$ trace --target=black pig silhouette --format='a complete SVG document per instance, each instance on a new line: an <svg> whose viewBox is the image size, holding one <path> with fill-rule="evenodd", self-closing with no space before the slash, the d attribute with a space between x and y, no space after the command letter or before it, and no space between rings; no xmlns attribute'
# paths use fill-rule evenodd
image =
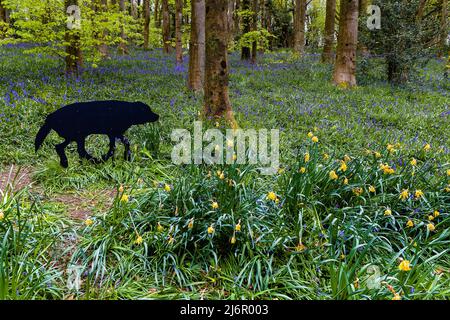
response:
<svg viewBox="0 0 450 320"><path fill-rule="evenodd" d="M88 153L85 148L85 140L89 135L96 134L108 135L110 141L110 145L108 153L102 157L103 162L114 156L116 139L120 140L125 145L125 159L129 160L131 156L129 140L123 135L131 126L159 121L159 115L153 113L149 106L141 102L136 102L132 103L122 101L113 100L109 101L96 101L80 103L76 103L65 106L48 115L43 126L42 126L37 134L35 141L35 152L39 150L48 134L53 130L60 136L65 139L62 143L55 146L56 151L60 158L61 167L68 168L68 160L64 149L72 142L76 142L78 153L81 159L86 159L96 163L100 162Z"/></svg>

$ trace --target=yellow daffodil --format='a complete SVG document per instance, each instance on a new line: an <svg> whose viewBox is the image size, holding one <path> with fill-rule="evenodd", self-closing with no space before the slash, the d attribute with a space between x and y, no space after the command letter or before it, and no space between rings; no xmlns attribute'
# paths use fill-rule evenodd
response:
<svg viewBox="0 0 450 320"><path fill-rule="evenodd" d="M356 196L360 196L363 192L363 189L360 187L356 187L358 188L354 188L352 191Z"/></svg>
<svg viewBox="0 0 450 320"><path fill-rule="evenodd" d="M377 159L381 158L382 155L380 154L382 153L376 152L374 154Z"/></svg>
<svg viewBox="0 0 450 320"><path fill-rule="evenodd" d="M89 219L86 219L84 222L85 225L89 227L89 226L93 225L94 221L93 223L93 220Z"/></svg>
<svg viewBox="0 0 450 320"><path fill-rule="evenodd" d="M299 171L299 172L303 174L304 173L306 172L306 168L305 167L301 167Z"/></svg>
<svg viewBox="0 0 450 320"><path fill-rule="evenodd" d="M380 164L380 167L384 174L391 174L395 173L395 170L388 165L386 164Z"/></svg>
<svg viewBox="0 0 450 320"><path fill-rule="evenodd" d="M123 194L120 200L120 201L125 203L129 202L129 199L128 195L124 194Z"/></svg>
<svg viewBox="0 0 450 320"><path fill-rule="evenodd" d="M233 244L237 243L236 242L236 237L234 236L230 239L230 243Z"/></svg>
<svg viewBox="0 0 450 320"><path fill-rule="evenodd" d="M272 201L276 201L278 199L277 195L273 192L269 192L267 196L267 200L268 199Z"/></svg>
<svg viewBox="0 0 450 320"><path fill-rule="evenodd" d="M123 193L124 192L124 188L121 184L119 188L119 193Z"/></svg>
<svg viewBox="0 0 450 320"><path fill-rule="evenodd" d="M310 160L310 155L307 151L307 153L305 153L304 157L304 161L307 162L311 161Z"/></svg>
<svg viewBox="0 0 450 320"><path fill-rule="evenodd" d="M192 229L194 225L194 219L192 219L194 218L190 219L188 225L188 229Z"/></svg>
<svg viewBox="0 0 450 320"><path fill-rule="evenodd" d="M170 192L171 190L171 186L167 184L165 184L164 189L166 192Z"/></svg>
<svg viewBox="0 0 450 320"><path fill-rule="evenodd" d="M1 209L0 211L0 221L4 219L5 216L3 211Z"/></svg>
<svg viewBox="0 0 450 320"><path fill-rule="evenodd" d="M344 155L343 161L346 162L350 162L351 161L351 157L347 155Z"/></svg>
<svg viewBox="0 0 450 320"><path fill-rule="evenodd" d="M300 243L295 247L295 251L298 252L302 252L306 250L306 246L301 243Z"/></svg>
<svg viewBox="0 0 450 320"><path fill-rule="evenodd" d="M330 159L329 158L329 155L326 153L323 154L323 159L326 160Z"/></svg>
<svg viewBox="0 0 450 320"><path fill-rule="evenodd" d="M373 193L377 192L376 191L375 187L371 185L370 187L369 185L369 192Z"/></svg>
<svg viewBox="0 0 450 320"><path fill-rule="evenodd" d="M335 171L333 170L334 171L330 171L329 176L331 180L337 180L339 178Z"/></svg>
<svg viewBox="0 0 450 320"><path fill-rule="evenodd" d="M448 177L449 175L450 177L450 169L449 169L446 171Z"/></svg>
<svg viewBox="0 0 450 320"><path fill-rule="evenodd" d="M311 139L313 143L317 143L319 140L317 136L313 136Z"/></svg>
<svg viewBox="0 0 450 320"><path fill-rule="evenodd" d="M388 208L384 211L384 215L387 216L391 216L392 214L392 212L390 208Z"/></svg>
<svg viewBox="0 0 450 320"><path fill-rule="evenodd" d="M414 166L412 167L417 166L417 161L414 157L410 162L411 166Z"/></svg>
<svg viewBox="0 0 450 320"><path fill-rule="evenodd" d="M212 205L212 209L218 209L219 208L219 204L217 202L213 201L211 207Z"/></svg>
<svg viewBox="0 0 450 320"><path fill-rule="evenodd" d="M408 199L409 197L409 190L407 189L403 189L400 194L399 199L404 200Z"/></svg>
<svg viewBox="0 0 450 320"><path fill-rule="evenodd" d="M212 225L210 226L209 226L207 230L208 234L210 234L214 233L215 230Z"/></svg>
<svg viewBox="0 0 450 320"><path fill-rule="evenodd" d="M424 193L423 194L422 190L419 189L415 191L415 198L417 199L421 199L419 198L423 197Z"/></svg>
<svg viewBox="0 0 450 320"><path fill-rule="evenodd" d="M433 214L436 219L440 214L439 211L435 210Z"/></svg>
<svg viewBox="0 0 450 320"><path fill-rule="evenodd" d="M394 300L402 300L401 296L402 295L395 293L393 298L391 299Z"/></svg>
<svg viewBox="0 0 450 320"><path fill-rule="evenodd" d="M159 223L161 222L158 222L157 227L157 231L159 232L163 232L164 231L164 227Z"/></svg>
<svg viewBox="0 0 450 320"><path fill-rule="evenodd" d="M432 221L436 218L432 215L429 215L428 218L429 221Z"/></svg>
<svg viewBox="0 0 450 320"><path fill-rule="evenodd" d="M233 161L236 161L237 159L237 155L234 153L232 157Z"/></svg>
<svg viewBox="0 0 450 320"><path fill-rule="evenodd" d="M414 226L414 222L412 220L408 220L406 224L407 227L412 228Z"/></svg>
<svg viewBox="0 0 450 320"><path fill-rule="evenodd" d="M426 143L424 147L423 148L425 152L426 150L426 152L430 150L431 149L431 145L427 143L427 145Z"/></svg>
<svg viewBox="0 0 450 320"><path fill-rule="evenodd" d="M135 241L135 244L139 245L142 244L143 240L144 239L140 236L139 235Z"/></svg>
<svg viewBox="0 0 450 320"><path fill-rule="evenodd" d="M237 225L236 223L235 230L236 232L240 232L241 230L241 225L239 221Z"/></svg>
<svg viewBox="0 0 450 320"><path fill-rule="evenodd" d="M435 231L435 225L433 223L429 223L428 225L427 223L427 228L430 232Z"/></svg>
<svg viewBox="0 0 450 320"><path fill-rule="evenodd" d="M343 172L347 171L347 165L345 161L341 161L341 165L339 170Z"/></svg>
<svg viewBox="0 0 450 320"><path fill-rule="evenodd" d="M312 138L314 136L313 132L310 132L307 134L309 138Z"/></svg>
<svg viewBox="0 0 450 320"><path fill-rule="evenodd" d="M345 177L343 181L344 186L345 185L348 185L349 181L347 177Z"/></svg>
<svg viewBox="0 0 450 320"><path fill-rule="evenodd" d="M391 153L393 153L395 150L394 146L395 148L395 146L391 144L388 144L387 146L387 150Z"/></svg>
<svg viewBox="0 0 450 320"><path fill-rule="evenodd" d="M219 170L218 172L217 170L217 176L218 176L220 180L222 180L226 177L225 176L223 172Z"/></svg>
<svg viewBox="0 0 450 320"><path fill-rule="evenodd" d="M403 272L409 271L411 270L410 261L406 260L402 260L399 265L398 268L401 271L405 271Z"/></svg>

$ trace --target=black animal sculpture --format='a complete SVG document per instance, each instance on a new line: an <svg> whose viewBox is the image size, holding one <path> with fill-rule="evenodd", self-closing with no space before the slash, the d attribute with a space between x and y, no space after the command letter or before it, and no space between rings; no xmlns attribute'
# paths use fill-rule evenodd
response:
<svg viewBox="0 0 450 320"><path fill-rule="evenodd" d="M114 156L116 145L116 139L120 140L125 146L125 150L124 159L129 160L131 156L130 145L128 139L123 135L131 126L158 121L160 115L154 114L149 106L141 102L134 103L112 100L110 101L97 101L81 103L76 103L65 106L47 116L46 121L37 134L35 141L35 152L39 150L45 139L52 129L58 133L58 135L65 139L62 143L55 146L56 151L60 158L61 167L68 168L68 160L64 149L72 142L76 142L78 153L81 159L86 159L98 164L100 161L89 154L85 148L85 140L89 135L96 134L103 134L108 136L110 141L109 152L101 158L105 161Z"/></svg>

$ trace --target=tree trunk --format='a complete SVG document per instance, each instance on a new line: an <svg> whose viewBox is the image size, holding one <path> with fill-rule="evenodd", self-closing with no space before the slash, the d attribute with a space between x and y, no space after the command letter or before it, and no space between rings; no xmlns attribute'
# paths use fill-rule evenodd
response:
<svg viewBox="0 0 450 320"><path fill-rule="evenodd" d="M123 55L127 55L129 53L127 45L128 42L127 37L125 31L125 24L124 17L122 17L121 22L121 41L119 45L119 53ZM120 0L119 2L119 6L120 10L123 15L126 15L126 7L125 0Z"/></svg>
<svg viewBox="0 0 450 320"><path fill-rule="evenodd" d="M356 56L358 33L359 0L341 0L340 5L340 11L339 32L337 48L337 53L333 77L333 82L338 85L349 86L349 87L356 86Z"/></svg>
<svg viewBox="0 0 450 320"><path fill-rule="evenodd" d="M228 46L227 9L228 1L222 0L206 0L206 57L205 70L204 103L203 115L206 119L217 120L224 117L234 129L237 127L232 110L228 92L228 61L227 56Z"/></svg>
<svg viewBox="0 0 450 320"><path fill-rule="evenodd" d="M252 24L252 31L254 31L256 32L258 28L258 17L259 7L258 0L253 0L253 5L252 9L253 13ZM251 61L253 64L256 63L257 55L257 41L254 41L252 45Z"/></svg>
<svg viewBox="0 0 450 320"><path fill-rule="evenodd" d="M417 12L417 18L419 21L422 20L425 10L425 8L427 0L420 0L419 2L419 6Z"/></svg>
<svg viewBox="0 0 450 320"><path fill-rule="evenodd" d="M441 23L440 46L440 57L443 57L445 54L447 38L448 38L449 27L448 20L448 1L446 0L442 0L442 4Z"/></svg>
<svg viewBox="0 0 450 320"><path fill-rule="evenodd" d="M177 65L181 65L183 63L182 34L182 22L183 4L183 0L176 0L176 12L175 23L176 49L176 61Z"/></svg>
<svg viewBox="0 0 450 320"><path fill-rule="evenodd" d="M242 9L243 11L247 11L245 15L244 15L242 19L243 27L243 33L244 35L250 32L251 30L251 18L248 14L248 11L250 11L250 0L242 0ZM244 45L241 49L241 59L244 60L250 60L251 56L251 52L250 47Z"/></svg>
<svg viewBox="0 0 450 320"><path fill-rule="evenodd" d="M65 34L66 50L66 55L65 59L66 65L66 76L77 76L80 74L82 63L82 54L80 40L80 33L79 29L74 28L72 29L66 28ZM65 8L64 13L67 14L67 7L74 5L78 5L78 0L65 0Z"/></svg>
<svg viewBox="0 0 450 320"><path fill-rule="evenodd" d="M169 11L168 0L162 0L162 4L163 24L162 29L163 35L163 51L166 55L171 53L171 49L170 28L170 16Z"/></svg>
<svg viewBox="0 0 450 320"><path fill-rule="evenodd" d="M138 19L138 11L137 0L131 0L131 15L134 19Z"/></svg>
<svg viewBox="0 0 450 320"><path fill-rule="evenodd" d="M241 1L239 0L232 0L230 1L235 1L234 16L234 32L236 33L240 33L240 18L239 13L241 6Z"/></svg>
<svg viewBox="0 0 450 320"><path fill-rule="evenodd" d="M322 62L327 63L332 63L334 58L333 55L333 51L335 31L335 26L336 4L336 0L327 0L326 5L326 16L324 36L324 47L322 55Z"/></svg>
<svg viewBox="0 0 450 320"><path fill-rule="evenodd" d="M101 38L101 42L98 48L99 52L102 57L108 57L109 55L109 51L108 46L106 42L106 39L108 35L108 30L103 29ZM99 11L103 14L107 12L108 10L108 4L107 0L101 0L100 9ZM106 24L107 20L107 19L106 18L101 22Z"/></svg>
<svg viewBox="0 0 450 320"><path fill-rule="evenodd" d="M7 16L6 12L6 8L4 8L2 4L2 0L0 0L0 39L4 38L5 33L7 29L8 28L3 28L2 24L5 23L6 23L6 16Z"/></svg>
<svg viewBox="0 0 450 320"><path fill-rule="evenodd" d="M156 0L155 3L155 9L154 14L155 26L156 28L160 28L161 27L160 12L160 4L159 0Z"/></svg>
<svg viewBox="0 0 450 320"><path fill-rule="evenodd" d="M230 37L230 41L233 39L234 35L234 28L235 24L234 20L235 14L235 0L229 0L228 3L228 28Z"/></svg>
<svg viewBox="0 0 450 320"><path fill-rule="evenodd" d="M294 52L300 55L304 54L305 44L305 28L306 18L307 0L296 0L294 18Z"/></svg>
<svg viewBox="0 0 450 320"><path fill-rule="evenodd" d="M150 24L150 0L144 0L143 4L144 18L144 29L143 33L144 41L144 49L147 50L149 49L149 44Z"/></svg>
<svg viewBox="0 0 450 320"><path fill-rule="evenodd" d="M205 63L205 0L191 0L191 30L189 52L189 65L188 88L194 91L199 91L203 88Z"/></svg>

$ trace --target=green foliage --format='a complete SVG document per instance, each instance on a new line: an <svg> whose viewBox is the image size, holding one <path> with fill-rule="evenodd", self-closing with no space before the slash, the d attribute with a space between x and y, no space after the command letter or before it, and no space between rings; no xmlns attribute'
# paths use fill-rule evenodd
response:
<svg viewBox="0 0 450 320"><path fill-rule="evenodd" d="M369 31L366 25L366 14L361 18L361 42L366 45L372 53L385 56L386 64L386 71L389 81L396 83L405 83L421 61L423 57L432 52L432 44L440 29L438 16L425 14L422 18L417 16L419 4L419 0L404 2L390 0L386 1L373 1L373 5L378 5L381 9L381 30L377 30Z"/></svg>

